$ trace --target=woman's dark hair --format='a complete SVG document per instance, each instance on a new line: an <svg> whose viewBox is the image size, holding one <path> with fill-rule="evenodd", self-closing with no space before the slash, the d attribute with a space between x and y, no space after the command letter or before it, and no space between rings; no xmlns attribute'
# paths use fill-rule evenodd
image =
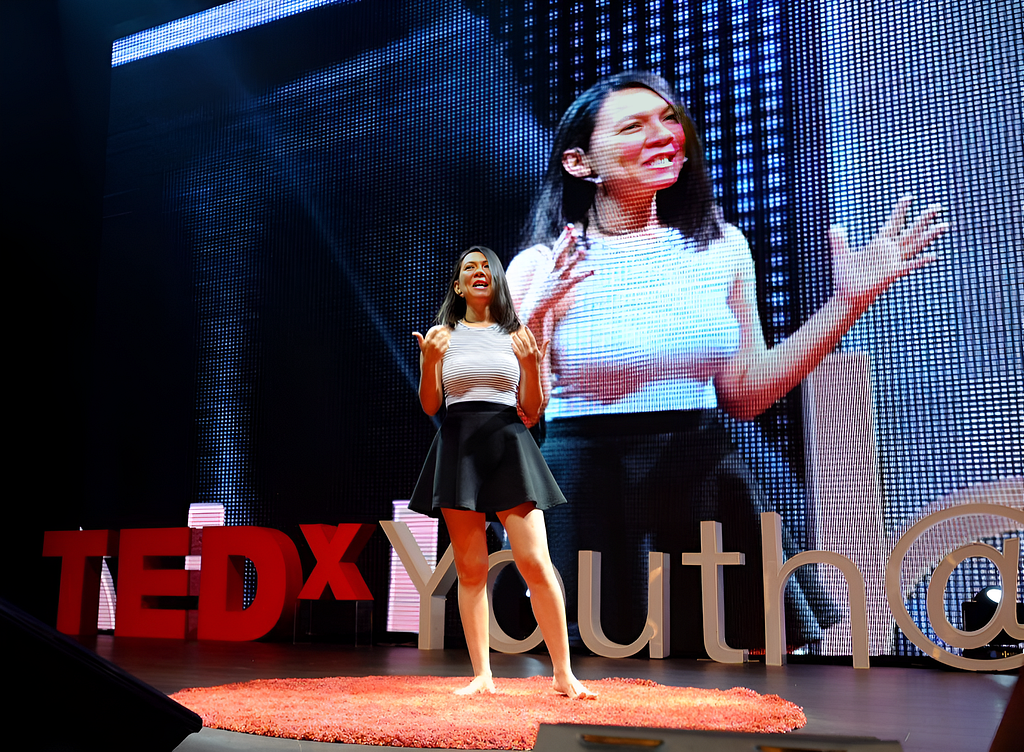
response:
<svg viewBox="0 0 1024 752"><path fill-rule="evenodd" d="M704 157L702 144L690 115L668 82L655 74L643 71L626 71L600 80L577 98L559 121L542 187L535 201L526 230L526 245L547 244L560 234L567 222L582 224L585 231L597 188L595 184L570 175L563 167L562 158L566 151L579 147L587 153L598 114L607 97L614 92L636 88L650 89L673 107L684 131L686 161L675 184L658 192L656 199L658 217L664 223L697 240L701 246L722 236L721 213L714 199Z"/></svg>
<svg viewBox="0 0 1024 752"><path fill-rule="evenodd" d="M490 307L491 314L503 332L510 335L520 328L521 324L514 307L502 264L497 255L489 248L482 246L472 246L460 255L456 261L448 285L447 291L436 318L436 323L453 327L466 315L466 300L455 292L455 284L459 278L464 259L472 252L479 252L486 257L491 273L494 292Z"/></svg>

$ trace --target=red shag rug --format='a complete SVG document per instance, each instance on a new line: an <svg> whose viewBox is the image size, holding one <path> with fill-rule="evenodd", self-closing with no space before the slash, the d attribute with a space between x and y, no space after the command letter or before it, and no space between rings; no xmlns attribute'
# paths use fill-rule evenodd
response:
<svg viewBox="0 0 1024 752"><path fill-rule="evenodd" d="M597 699L573 701L552 691L550 677L496 679L497 695L456 696L452 691L467 684L467 678L402 676L349 677L261 680L207 688L184 689L170 697L201 715L205 726L253 734L307 740L396 747L529 750L534 746L540 722L754 732L784 732L803 727L807 719L799 707L775 695L761 695L744 687L724 690L667 687L642 679L606 679L586 682L598 695Z"/></svg>

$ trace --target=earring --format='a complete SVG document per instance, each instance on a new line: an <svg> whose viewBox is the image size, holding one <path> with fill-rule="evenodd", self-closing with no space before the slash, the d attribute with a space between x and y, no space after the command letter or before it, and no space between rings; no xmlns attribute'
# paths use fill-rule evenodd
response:
<svg viewBox="0 0 1024 752"><path fill-rule="evenodd" d="M599 176L594 176L593 175L582 178L583 180L591 183L597 185L603 184L603 179Z"/></svg>

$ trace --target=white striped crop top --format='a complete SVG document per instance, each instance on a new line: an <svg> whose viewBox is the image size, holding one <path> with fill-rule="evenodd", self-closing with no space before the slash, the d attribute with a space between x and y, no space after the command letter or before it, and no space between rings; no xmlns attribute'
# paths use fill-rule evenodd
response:
<svg viewBox="0 0 1024 752"><path fill-rule="evenodd" d="M520 367L511 345L511 335L504 333L496 324L486 328L469 327L459 321L452 331L449 346L442 360L442 384L447 406L460 402L473 401L485 401L514 407L517 403Z"/></svg>

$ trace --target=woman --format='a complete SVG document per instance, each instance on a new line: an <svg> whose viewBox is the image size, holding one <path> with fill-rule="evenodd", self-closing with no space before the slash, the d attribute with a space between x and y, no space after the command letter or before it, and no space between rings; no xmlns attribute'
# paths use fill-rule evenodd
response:
<svg viewBox="0 0 1024 752"><path fill-rule="evenodd" d="M948 228L936 219L942 208L933 204L909 227L904 222L911 198L900 199L881 232L860 252L850 252L844 230L831 230L836 293L795 334L769 350L758 319L754 268L749 248L740 231L721 220L694 125L668 83L651 73L629 72L603 79L577 99L560 121L543 186L528 226L529 247L511 262L508 274L514 302L525 324L552 347L543 362L548 437L543 454L570 501L569 514L551 519L555 561L571 594L575 592L576 550L593 549L604 553L605 598L629 604L604 613L606 635L621 642L633 641L643 624L647 549L676 553L699 550L698 524L701 519L722 521L726 550L745 552L746 567L726 567L726 636L734 646L753 648L764 645L758 513L767 508L762 492L716 416L717 406L739 420L752 420L800 382L835 346L857 319L892 282L935 259L923 251ZM679 613L685 602L699 602L696 572L673 572L673 645L684 650L701 650L699 610ZM818 601L815 615L792 587L791 642L807 642L837 617ZM814 587L813 579L803 572L802 585Z"/></svg>
<svg viewBox="0 0 1024 752"><path fill-rule="evenodd" d="M489 660L487 584L488 562L485 519L497 519L504 526L518 569L530 589L532 607L552 660L554 690L575 699L594 696L571 671L564 602L549 556L542 510L566 503L516 408L535 423L544 400L540 375L544 352L528 328L521 325L513 307L501 263L491 250L475 245L458 259L435 325L425 335L413 332L421 348L419 398L426 414L435 415L444 402L447 414L434 440L410 502L410 508L432 516L443 515L453 547L458 578L460 612L474 672L473 681L456 694L495 693Z"/></svg>

